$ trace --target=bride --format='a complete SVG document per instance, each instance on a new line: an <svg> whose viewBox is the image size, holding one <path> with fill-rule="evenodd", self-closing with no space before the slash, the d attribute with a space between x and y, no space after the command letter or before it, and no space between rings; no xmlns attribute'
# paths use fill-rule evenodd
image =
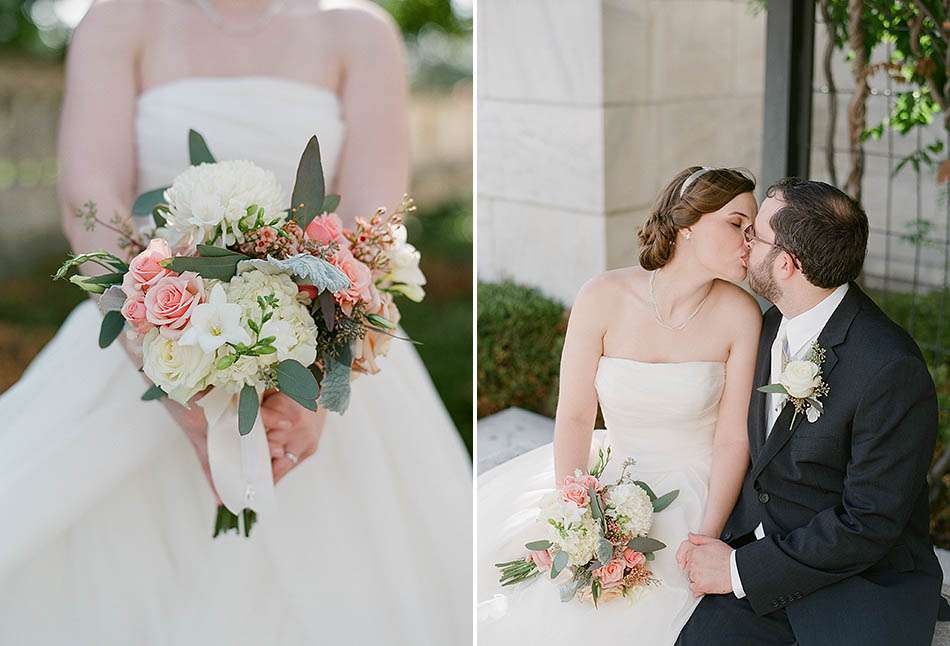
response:
<svg viewBox="0 0 950 646"><path fill-rule="evenodd" d="M211 540L217 498L205 479L204 418L200 408L139 400L145 386L136 361L118 343L103 351L96 344L101 316L92 300L76 308L55 337L0 402L0 644L447 644L471 634L471 581L467 555L471 539L471 464L418 356L409 343L394 341L379 374L356 379L346 415L311 413L279 393L268 396L261 410L272 453L278 510L258 522L249 540L230 534ZM75 33L68 57L60 140L60 192L67 234L75 252L104 248L120 253L108 230L86 231L72 213L90 199L104 218L127 213L135 195L167 184L187 166L188 128L201 132L218 160L244 158L274 171L289 193L300 154L311 134L319 135L328 187L344 197L338 212L344 222L399 203L408 181L406 82L399 34L387 16L370 2L328 4L318 0L108 0L95 3Z"/></svg>
<svg viewBox="0 0 950 646"><path fill-rule="evenodd" d="M520 456L480 476L478 486L478 632L480 645L609 643L672 644L698 602L677 562L676 550L691 532L718 537L736 500L749 458L746 424L761 317L756 300L734 284L745 279L747 253L742 230L756 215L753 180L734 170L691 167L678 174L662 192L641 232L640 266L609 271L590 279L581 289L572 309L561 360L559 394L553 443ZM536 520L540 499L577 468L586 472L599 446L610 446L613 456L601 482L614 482L627 456L637 460L632 472L659 493L679 489L679 497L655 517L651 536L667 544L650 566L661 583L632 604L620 598L602 603L598 610L577 600L562 604L557 587L547 576L512 587L500 587L495 564L525 555L525 542L544 537ZM598 400L606 423L606 433L592 434Z"/></svg>

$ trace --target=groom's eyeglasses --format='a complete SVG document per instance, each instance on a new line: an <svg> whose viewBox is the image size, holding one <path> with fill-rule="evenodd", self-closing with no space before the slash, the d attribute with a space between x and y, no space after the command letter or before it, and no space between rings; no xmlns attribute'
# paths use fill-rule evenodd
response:
<svg viewBox="0 0 950 646"><path fill-rule="evenodd" d="M751 244L753 241L757 241L767 245L775 247L789 254L793 260L796 267L800 270L802 270L797 257L793 252L782 245L775 242L770 242L759 237L755 234L754 225L751 223L743 229L743 236L747 244Z"/></svg>

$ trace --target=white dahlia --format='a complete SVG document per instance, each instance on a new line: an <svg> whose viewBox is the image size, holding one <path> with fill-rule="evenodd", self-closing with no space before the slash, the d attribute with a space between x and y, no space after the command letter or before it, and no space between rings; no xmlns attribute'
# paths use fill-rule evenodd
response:
<svg viewBox="0 0 950 646"><path fill-rule="evenodd" d="M254 206L263 208L265 221L271 222L278 218L282 223L287 201L274 173L261 168L249 161L236 160L202 164L188 168L177 177L163 195L170 211L166 216L168 227L184 235L190 235L195 243L231 245L236 241L243 242L244 236L238 225L242 220L251 225L256 219L256 214L248 216L248 207Z"/></svg>

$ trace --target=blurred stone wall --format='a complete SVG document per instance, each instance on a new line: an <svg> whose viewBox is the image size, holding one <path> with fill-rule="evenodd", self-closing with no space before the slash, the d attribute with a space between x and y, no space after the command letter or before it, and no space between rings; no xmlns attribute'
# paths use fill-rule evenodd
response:
<svg viewBox="0 0 950 646"><path fill-rule="evenodd" d="M658 192L676 172L689 165L745 166L757 174L760 167L764 78L765 15L752 15L747 0L480 0L478 4L478 270L482 281L513 277L569 304L583 281L603 270L637 263L636 229L644 221Z"/></svg>

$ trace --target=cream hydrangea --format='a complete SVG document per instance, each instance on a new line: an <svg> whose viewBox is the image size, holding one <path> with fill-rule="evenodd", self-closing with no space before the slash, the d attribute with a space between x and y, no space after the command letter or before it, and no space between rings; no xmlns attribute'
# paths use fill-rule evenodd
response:
<svg viewBox="0 0 950 646"><path fill-rule="evenodd" d="M165 191L164 197L170 211L167 215L167 228L177 231L182 237L190 236L194 243L219 243L227 245L243 241L244 237L238 226L241 220L248 218L248 224L257 217L248 215L247 210L252 204L264 209L264 217L268 222L278 218L283 221L287 201L274 173L261 168L249 161L235 160L192 166L176 177L170 188Z"/></svg>
<svg viewBox="0 0 950 646"><path fill-rule="evenodd" d="M631 483L622 483L608 488L606 496L607 500L607 515L617 520L623 530L637 536L647 535L651 528L654 514L652 501L647 493L639 485Z"/></svg>
<svg viewBox="0 0 950 646"><path fill-rule="evenodd" d="M153 328L143 339L143 371L155 384L159 386L175 401L184 404L193 396L207 385L207 379L212 370L214 355L204 352L199 345L181 345L177 340L161 335L157 328Z"/></svg>
<svg viewBox="0 0 950 646"><path fill-rule="evenodd" d="M584 565L594 557L599 539L598 523L593 517L588 507L580 507L572 501L563 499L556 491L542 499L539 521L545 524L548 539L560 549L568 554L569 564L573 566Z"/></svg>
<svg viewBox="0 0 950 646"><path fill-rule="evenodd" d="M262 327L260 337L276 336L273 346L277 349L276 353L257 356L242 356L229 367L215 372L211 380L215 385L258 385L262 380L268 366L286 359L293 359L305 366L311 365L316 359L316 347L317 327L307 307L299 296L296 283L286 274L270 274L257 270L250 270L235 276L227 286L228 301L242 307L242 322L253 338L257 337L246 323L249 318L260 324L262 313L257 298L272 296L276 303L271 320ZM226 347L218 350L219 358L228 353L230 349Z"/></svg>

